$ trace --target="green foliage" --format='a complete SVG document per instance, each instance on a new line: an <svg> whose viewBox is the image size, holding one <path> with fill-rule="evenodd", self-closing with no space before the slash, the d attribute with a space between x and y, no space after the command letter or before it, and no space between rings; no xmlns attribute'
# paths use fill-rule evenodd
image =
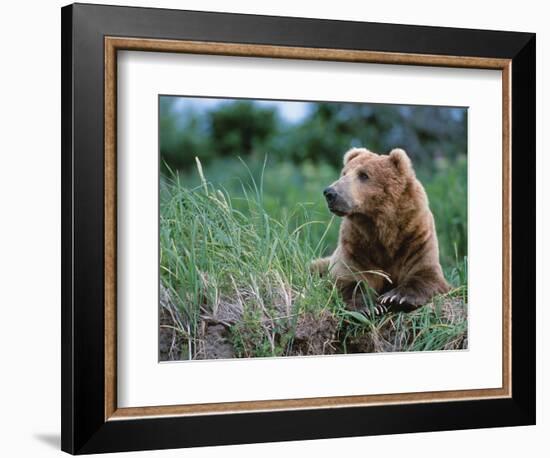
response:
<svg viewBox="0 0 550 458"><path fill-rule="evenodd" d="M386 152L396 147L404 147L416 164L432 172L436 163L441 160L454 160L458 155L466 153L467 144L466 127L466 109L457 108L350 103L311 103L311 109L306 117L299 123L289 123L279 116L274 108L245 100L227 101L210 110L200 110L178 106L179 97L160 97L160 132L162 160L173 170L193 167L193 157L198 156L205 165L221 156L246 156L269 153L276 161L291 161L298 164L306 160L340 166L343 153L352 146L366 146L374 151ZM202 99L193 99L197 104Z"/></svg>
<svg viewBox="0 0 550 458"><path fill-rule="evenodd" d="M435 218L440 250L440 259L443 266L447 268L454 266L457 259L463 259L467 254L467 161L465 156L459 156L454 163L440 162L437 170L434 174L425 173L420 169L418 175L424 186L428 195L430 206Z"/></svg>
<svg viewBox="0 0 550 458"><path fill-rule="evenodd" d="M340 167L343 152L353 146L365 146L374 151L386 152L396 147L404 147L415 163L428 168L436 158L451 158L466 151L465 118L465 110L431 107L379 105L350 103L318 103L304 122L296 126L286 128L281 136L268 146L268 151L275 151L284 158L288 158L298 163L304 160L325 161Z"/></svg>
<svg viewBox="0 0 550 458"><path fill-rule="evenodd" d="M210 112L209 117L211 129L211 138L215 151L222 156L232 155L237 151L244 155L249 155L256 149L264 145L277 128L277 120L275 112L270 109L260 107L249 101L238 101L232 104L221 106L218 110Z"/></svg>
<svg viewBox="0 0 550 458"><path fill-rule="evenodd" d="M160 113L159 120L159 135L161 163L164 172L168 171L165 166L167 164L174 170L185 168L191 164L193 160L192 152L200 152L208 162L209 158L209 146L210 142L207 126L207 121L205 115L191 110L176 112L174 105L174 98L161 97L159 109Z"/></svg>

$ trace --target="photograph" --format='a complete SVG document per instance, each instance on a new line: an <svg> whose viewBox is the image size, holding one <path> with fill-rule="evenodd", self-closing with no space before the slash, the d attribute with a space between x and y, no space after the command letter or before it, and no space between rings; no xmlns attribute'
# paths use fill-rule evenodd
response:
<svg viewBox="0 0 550 458"><path fill-rule="evenodd" d="M311 101L223 98L162 94L158 98L159 209L159 362L243 358L298 357L390 352L460 351L468 349L468 107L383 104L360 102Z"/></svg>

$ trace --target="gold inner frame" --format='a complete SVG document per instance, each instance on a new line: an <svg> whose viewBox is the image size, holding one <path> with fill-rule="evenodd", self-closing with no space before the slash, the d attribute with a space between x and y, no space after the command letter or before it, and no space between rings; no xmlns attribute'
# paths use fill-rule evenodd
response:
<svg viewBox="0 0 550 458"><path fill-rule="evenodd" d="M155 416L179 416L255 412L262 411L330 408L428 402L469 400L512 397L511 379L511 215L511 60L488 58L377 52L369 51L205 42L112 37L104 37L104 103L104 168L105 264L104 269L105 309L105 386L104 408L106 421L134 419ZM362 395L294 399L135 407L129 408L117 408L117 368L116 259L117 235L116 217L117 211L117 147L116 143L117 77L117 50L123 50L273 58L389 64L489 69L500 70L502 74L502 193L503 263L502 268L503 282L502 297L503 317L502 340L502 376L503 384L501 388L407 393L399 394Z"/></svg>

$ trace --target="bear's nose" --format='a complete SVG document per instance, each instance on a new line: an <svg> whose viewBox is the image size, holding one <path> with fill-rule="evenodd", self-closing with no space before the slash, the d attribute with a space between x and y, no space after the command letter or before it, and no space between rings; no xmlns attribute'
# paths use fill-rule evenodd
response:
<svg viewBox="0 0 550 458"><path fill-rule="evenodd" d="M334 189L330 187L328 187L324 189L323 193L326 199L329 203L334 201L337 196L336 190L335 192Z"/></svg>

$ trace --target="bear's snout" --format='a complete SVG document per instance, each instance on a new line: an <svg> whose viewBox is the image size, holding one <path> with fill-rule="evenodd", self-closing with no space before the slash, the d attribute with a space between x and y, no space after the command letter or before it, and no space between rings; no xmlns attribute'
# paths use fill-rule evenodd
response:
<svg viewBox="0 0 550 458"><path fill-rule="evenodd" d="M343 195L336 190L332 185L324 189L323 193L327 202L328 207L330 211L338 216L344 216L348 213L350 209L349 205Z"/></svg>
<svg viewBox="0 0 550 458"><path fill-rule="evenodd" d="M324 189L323 193L326 199L328 204L329 204L333 203L336 199L338 195L336 191L332 188L330 187L328 187Z"/></svg>

